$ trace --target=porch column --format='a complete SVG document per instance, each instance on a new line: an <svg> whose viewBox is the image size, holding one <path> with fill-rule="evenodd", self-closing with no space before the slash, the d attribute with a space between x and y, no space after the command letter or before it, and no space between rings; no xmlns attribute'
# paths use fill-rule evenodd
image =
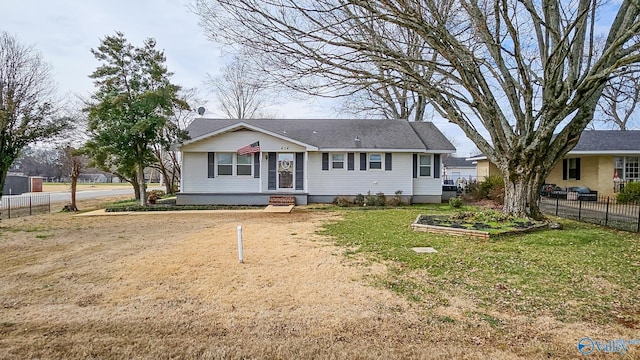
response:
<svg viewBox="0 0 640 360"><path fill-rule="evenodd" d="M305 150L304 157L304 187L303 191L304 191L307 193L309 193L308 177L309 172L308 161L309 152Z"/></svg>
<svg viewBox="0 0 640 360"><path fill-rule="evenodd" d="M262 175L263 169L263 164L262 162L263 154L264 153L260 152L259 161L260 166L259 181L259 193L262 193L263 191L263 185L262 183L263 179Z"/></svg>

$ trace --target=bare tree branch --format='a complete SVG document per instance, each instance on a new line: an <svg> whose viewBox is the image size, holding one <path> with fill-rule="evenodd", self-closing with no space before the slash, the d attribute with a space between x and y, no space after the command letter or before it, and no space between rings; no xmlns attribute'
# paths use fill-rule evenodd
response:
<svg viewBox="0 0 640 360"><path fill-rule="evenodd" d="M394 87L420 95L440 114L457 125L502 172L506 184L505 211L521 215L539 216L536 190L556 163L577 143L583 130L591 120L606 83L626 67L640 61L638 37L640 8L637 0L624 0L619 4L600 55L594 52L595 26L600 4L592 0L560 1L498 0L197 0L194 8L210 38L250 56L251 62L260 66L266 82L283 85L310 94L328 94L349 95L362 91L401 100L403 92L394 93Z"/></svg>

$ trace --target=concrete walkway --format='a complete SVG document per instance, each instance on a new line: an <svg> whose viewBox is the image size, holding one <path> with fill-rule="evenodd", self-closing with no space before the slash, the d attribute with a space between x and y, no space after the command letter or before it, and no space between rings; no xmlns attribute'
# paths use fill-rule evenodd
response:
<svg viewBox="0 0 640 360"><path fill-rule="evenodd" d="M270 205L263 209L249 209L233 210L229 209L219 210L190 210L168 211L151 211L107 212L103 209L88 212L75 215L73 217L109 216L140 215L150 215L173 214L205 214L210 213L215 214L228 213L232 213L236 214L241 213L261 213L265 212L272 213L290 213L294 207L293 205L287 206L274 206Z"/></svg>

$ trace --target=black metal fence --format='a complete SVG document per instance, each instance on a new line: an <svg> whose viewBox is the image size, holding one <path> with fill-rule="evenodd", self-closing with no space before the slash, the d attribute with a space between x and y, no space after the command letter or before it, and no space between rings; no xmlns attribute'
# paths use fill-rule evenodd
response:
<svg viewBox="0 0 640 360"><path fill-rule="evenodd" d="M547 197L544 196L540 198L540 210L546 213L557 216L611 227L627 231L640 232L640 204L636 203L621 203L617 202L616 198L602 197L595 198L596 201L590 201L579 199L575 200Z"/></svg>
<svg viewBox="0 0 640 360"><path fill-rule="evenodd" d="M51 211L51 202L50 193L45 194L13 196L3 196L0 200L0 219L6 219L36 214L47 213Z"/></svg>

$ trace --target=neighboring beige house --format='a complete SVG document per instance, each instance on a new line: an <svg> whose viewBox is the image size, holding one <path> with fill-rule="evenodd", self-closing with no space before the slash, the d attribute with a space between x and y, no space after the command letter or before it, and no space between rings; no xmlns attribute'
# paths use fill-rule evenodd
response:
<svg viewBox="0 0 640 360"><path fill-rule="evenodd" d="M477 179L480 181L490 176L502 176L499 170L493 163L489 162L485 155L480 154L466 159L468 161L470 161L477 166L476 167Z"/></svg>
<svg viewBox="0 0 640 360"><path fill-rule="evenodd" d="M562 187L585 186L597 191L599 196L610 196L619 191L625 183L633 181L640 181L640 130L588 130L583 132L579 142L566 156L563 161L553 168L545 182ZM477 163L478 178L494 175L501 175L497 167L488 161L484 155L480 155L467 159Z"/></svg>

